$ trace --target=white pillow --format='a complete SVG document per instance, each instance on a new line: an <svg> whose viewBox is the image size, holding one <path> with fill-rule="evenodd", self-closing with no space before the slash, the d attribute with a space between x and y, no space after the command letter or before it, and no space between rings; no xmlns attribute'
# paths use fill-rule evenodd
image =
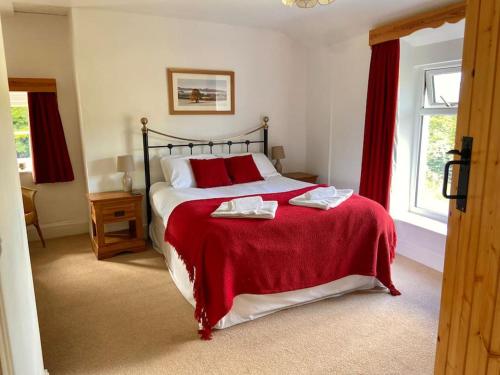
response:
<svg viewBox="0 0 500 375"><path fill-rule="evenodd" d="M161 157L160 162L161 168L166 182L175 188L181 188L196 187L196 183L189 160L190 159L213 159L217 157L211 154L200 154L198 155L176 155Z"/></svg>
<svg viewBox="0 0 500 375"><path fill-rule="evenodd" d="M217 154L218 157L229 158L229 157L240 156L251 154L258 169L261 175L265 179L271 177L280 175L276 170L272 163L264 153L241 153L239 154Z"/></svg>

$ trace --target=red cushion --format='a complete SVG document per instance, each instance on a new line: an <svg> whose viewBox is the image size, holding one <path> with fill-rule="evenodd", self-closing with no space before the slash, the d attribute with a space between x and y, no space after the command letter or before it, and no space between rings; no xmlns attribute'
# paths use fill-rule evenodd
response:
<svg viewBox="0 0 500 375"><path fill-rule="evenodd" d="M226 164L226 167L232 182L237 184L250 182L264 180L257 167L254 160L252 155L246 155L242 156L238 156L224 159Z"/></svg>
<svg viewBox="0 0 500 375"><path fill-rule="evenodd" d="M223 158L216 158L214 159L190 159L190 162L196 182L198 188L206 188L222 186L233 185L227 171L225 163Z"/></svg>

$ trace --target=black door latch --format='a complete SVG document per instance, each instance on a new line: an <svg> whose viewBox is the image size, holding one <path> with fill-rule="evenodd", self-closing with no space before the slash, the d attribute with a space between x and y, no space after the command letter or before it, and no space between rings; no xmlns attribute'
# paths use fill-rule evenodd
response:
<svg viewBox="0 0 500 375"><path fill-rule="evenodd" d="M465 135L462 139L462 150L460 151L455 149L447 152L447 154L461 156L460 160L454 160L450 161L445 164L443 186L442 193L445 198L456 200L456 208L462 212L466 212L469 177L471 162L473 138ZM456 195L451 195L447 192L450 168L454 165L460 165L459 171L457 193Z"/></svg>

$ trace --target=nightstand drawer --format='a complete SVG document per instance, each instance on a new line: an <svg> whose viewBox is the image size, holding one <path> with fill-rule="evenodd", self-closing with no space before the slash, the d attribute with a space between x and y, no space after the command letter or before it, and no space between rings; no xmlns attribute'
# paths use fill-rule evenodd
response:
<svg viewBox="0 0 500 375"><path fill-rule="evenodd" d="M123 221L135 218L136 214L135 205L134 203L120 203L122 204L117 204L103 205L101 209L102 216L103 222L114 222Z"/></svg>

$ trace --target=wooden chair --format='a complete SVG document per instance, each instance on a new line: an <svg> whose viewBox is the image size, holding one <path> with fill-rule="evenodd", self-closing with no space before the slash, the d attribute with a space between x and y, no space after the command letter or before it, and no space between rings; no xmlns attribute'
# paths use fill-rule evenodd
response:
<svg viewBox="0 0 500 375"><path fill-rule="evenodd" d="M45 249L45 241L42 234L38 220L38 217L34 199L37 192L37 190L31 189L22 186L22 194L24 210L26 226L34 225L37 231L42 243L42 244Z"/></svg>

